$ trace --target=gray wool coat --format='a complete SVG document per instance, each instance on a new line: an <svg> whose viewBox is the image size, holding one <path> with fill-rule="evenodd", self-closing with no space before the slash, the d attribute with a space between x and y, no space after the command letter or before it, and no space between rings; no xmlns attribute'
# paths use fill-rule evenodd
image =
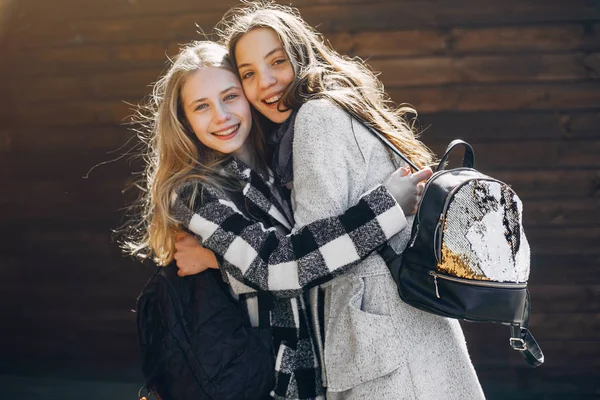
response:
<svg viewBox="0 0 600 400"><path fill-rule="evenodd" d="M423 400L484 399L483 393L468 353L464 336L458 321L437 316L413 308L400 301L395 284L385 263L377 253L373 253L357 266L321 286L324 294L324 321L313 318L323 363L323 381L327 386L327 399L416 399ZM380 183L396 168L386 148L361 124L340 108L326 100L311 100L304 104L298 112L294 125L293 158L294 174L292 200L296 229L320 219L338 215L356 203L364 192ZM392 246L398 251L404 250L409 239L412 221L410 216L408 226L392 239ZM313 289L311 295L315 316L317 290ZM320 337L320 323L324 331L324 338Z"/></svg>

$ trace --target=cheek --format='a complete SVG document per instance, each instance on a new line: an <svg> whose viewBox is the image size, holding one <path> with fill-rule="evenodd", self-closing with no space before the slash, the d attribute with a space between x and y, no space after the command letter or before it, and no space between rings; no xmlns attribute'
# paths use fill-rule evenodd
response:
<svg viewBox="0 0 600 400"><path fill-rule="evenodd" d="M202 138L206 136L208 131L208 127L209 123L207 121L210 119L203 116L194 115L190 117L192 118L188 118L189 124L192 129L192 133L199 139L202 141Z"/></svg>
<svg viewBox="0 0 600 400"><path fill-rule="evenodd" d="M253 85L248 81L250 80L244 80L242 83L242 87L244 94L249 102L251 103L249 104L255 104L255 98L256 90L255 90Z"/></svg>
<svg viewBox="0 0 600 400"><path fill-rule="evenodd" d="M295 77L295 75L292 67L290 66L284 70L284 77L282 77L283 79L286 83L288 85L292 83Z"/></svg>
<svg viewBox="0 0 600 400"><path fill-rule="evenodd" d="M252 118L250 104L248 101L240 101L236 106L236 112L247 124L251 124L252 122Z"/></svg>

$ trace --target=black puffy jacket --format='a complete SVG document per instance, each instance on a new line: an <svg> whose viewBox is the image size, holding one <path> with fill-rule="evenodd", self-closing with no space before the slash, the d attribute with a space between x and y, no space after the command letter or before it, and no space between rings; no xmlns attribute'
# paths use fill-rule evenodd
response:
<svg viewBox="0 0 600 400"><path fill-rule="evenodd" d="M210 270L184 279L177 276L177 267L172 264L159 269L144 288L137 301L137 327L143 362L143 372L147 380L146 387L164 400L223 400L234 399L253 400L267 398L274 385L274 362L270 329L251 328L246 315L229 293L217 270Z"/></svg>

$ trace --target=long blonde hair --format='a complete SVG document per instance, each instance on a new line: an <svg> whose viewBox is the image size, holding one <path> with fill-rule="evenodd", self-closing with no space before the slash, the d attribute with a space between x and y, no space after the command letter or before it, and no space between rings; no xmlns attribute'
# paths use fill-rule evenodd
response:
<svg viewBox="0 0 600 400"><path fill-rule="evenodd" d="M263 1L257 1L244 4L230 9L219 23L216 30L221 40L228 48L233 65L236 66L235 51L239 39L246 33L255 28L268 28L273 30L278 36L295 72L295 79L283 96L283 106L296 110L305 101L312 98L327 98L340 106L364 124L379 131L396 147L418 166L423 167L433 162L433 153L417 137L410 122L406 118L407 114L417 115L413 107L405 106L395 107L385 91L381 82L361 59L342 56L325 43L321 35L306 23L301 17L297 9Z"/></svg>
<svg viewBox="0 0 600 400"><path fill-rule="evenodd" d="M183 47L175 58L167 72L155 83L151 94L144 105L140 106L133 121L141 126L137 134L147 149L143 153L146 166L142 181L138 186L142 189L142 195L135 209L135 220L128 226L122 246L127 253L143 258L151 257L158 265L166 265L172 260L175 240L174 236L180 229L177 222L170 214L170 205L176 190L185 183L195 185L193 199L202 195L201 185L208 185L220 189L236 189L237 181L230 176L224 175L220 167L231 157L204 146L196 137L185 117L181 103L181 91L188 77L194 72L203 68L214 67L224 68L238 75L229 60L226 48L214 42L208 41L195 41ZM254 160L261 166L265 166L264 155L265 147L262 135L251 132L249 142Z"/></svg>

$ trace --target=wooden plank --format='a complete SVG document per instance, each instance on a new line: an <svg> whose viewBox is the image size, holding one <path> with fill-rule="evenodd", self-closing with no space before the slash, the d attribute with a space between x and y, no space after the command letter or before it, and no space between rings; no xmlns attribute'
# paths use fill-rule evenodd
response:
<svg viewBox="0 0 600 400"><path fill-rule="evenodd" d="M135 304L137 293L132 291L130 300L118 308L101 308L101 303L97 303L95 307L91 307L86 301L82 301L77 297L72 297L71 307L55 307L54 302L44 301L44 307L37 311L24 309L19 312L8 309L0 305L4 315L14 323L24 327L33 327L50 333L68 330L75 332L86 332L93 331L98 333L107 332L130 332L135 331L135 313L131 311Z"/></svg>
<svg viewBox="0 0 600 400"><path fill-rule="evenodd" d="M133 178L130 173L137 173L143 170L142 161L137 153L128 154L126 149L110 153L89 148L81 147L79 152L65 155L61 161L53 161L60 157L60 152L54 152L42 155L37 158L39 165L48 165L36 175L35 166L29 161L38 155L34 152L15 152L4 155L0 163L0 167L15 168L15 173L11 175L9 171L4 170L0 174L0 178L5 180L8 185L16 185L11 189L18 190L27 185L26 179L33 185L40 184L48 184L47 190L54 190L73 191L94 189L91 186L110 180L116 180L121 186L121 190L125 188L126 180ZM32 188L33 191L40 191L46 188ZM86 149L89 153L88 158L84 157ZM134 154L139 159L131 159ZM114 185L111 189L117 188Z"/></svg>
<svg viewBox="0 0 600 400"><path fill-rule="evenodd" d="M527 237L531 247L536 254L559 255L581 254L592 255L600 255L600 246L597 245L600 238L600 226L589 227L565 228L560 227L544 228L529 228L525 222Z"/></svg>
<svg viewBox="0 0 600 400"><path fill-rule="evenodd" d="M133 189L123 192L129 185L124 170L111 178L96 179L93 172L91 179L85 180L75 178L45 181L41 180L32 181L35 177L19 181L5 183L5 190L11 195L0 201L0 206L12 211L0 217L0 221L6 223L28 219L35 219L49 223L53 221L60 221L66 218L74 218L91 223L98 223L108 220L114 220L124 214L124 208L130 205L139 194L139 190ZM600 226L600 214L596 212L600 207L600 197L590 198L532 199L524 198L524 219L530 228L553 227L583 227ZM41 198L44 198L44 208L39 206Z"/></svg>
<svg viewBox="0 0 600 400"><path fill-rule="evenodd" d="M600 196L600 170L566 170L557 169L548 171L526 170L517 172L513 171L496 171L490 170L485 172L498 179L510 184L522 199L543 199L576 198L595 196Z"/></svg>
<svg viewBox="0 0 600 400"><path fill-rule="evenodd" d="M71 126L79 126L120 125L129 121L131 116L135 112L136 106L141 99L137 95L136 98L123 98L119 100L102 100L96 101L92 99L75 101L67 103L44 102L34 109L32 104L16 104L11 117L11 121L19 121L19 126L24 127L43 127L47 128Z"/></svg>
<svg viewBox="0 0 600 400"><path fill-rule="evenodd" d="M596 28L597 24L592 22L588 27L581 23L556 23L551 25L531 26L489 27L465 29L457 28L446 30L409 30L385 32L381 31L373 31L349 33L333 33L326 36L336 50L343 54L368 58L398 56L402 57L444 54L458 55L477 53L522 52L532 53L559 51L596 50L600 48L600 36Z"/></svg>
<svg viewBox="0 0 600 400"><path fill-rule="evenodd" d="M560 111L568 109L573 111L595 109L600 103L600 82L590 82L531 84L475 85L465 85L434 87L386 88L394 101L413 104L419 112L427 113L442 112L509 111L553 110ZM145 93L140 90L140 95L133 98L123 97L117 100L96 100L90 99L65 102L50 102L44 101L40 103L20 102L14 104L14 110L4 112L3 117L13 121L19 121L19 126L24 128L39 127L91 126L117 124L123 124L133 114L135 107Z"/></svg>
<svg viewBox="0 0 600 400"><path fill-rule="evenodd" d="M477 155L477 167L482 171L505 169L514 169L529 168L546 169L563 167L567 168L594 167L600 167L600 142L594 141L523 141L519 142L483 143L472 143ZM435 143L426 143L438 154L443 154L447 145L447 141Z"/></svg>
<svg viewBox="0 0 600 400"><path fill-rule="evenodd" d="M600 328L600 314L588 313L550 314L544 314L533 310L530 321L530 328L532 332L540 332L535 334L542 341L554 340L577 341L593 341L598 339L598 331ZM596 299L590 300L598 302L598 295L596 291ZM600 360L597 360L598 366L600 366Z"/></svg>
<svg viewBox="0 0 600 400"><path fill-rule="evenodd" d="M509 331L507 327L499 325L482 323L461 323L467 339L469 351L475 364L479 368L494 368L511 367L521 369L529 369L519 352L513 350L508 346ZM586 340L578 340L571 338L563 340L549 338L546 334L555 335L556 331L546 331L532 327L532 332L541 347L546 359L546 366L552 368L568 367L574 365L581 367L596 368L600 365L599 353L600 349L596 344L596 336ZM569 329L565 324L562 328ZM571 320L567 319L566 323Z"/></svg>
<svg viewBox="0 0 600 400"><path fill-rule="evenodd" d="M583 367L578 367L576 362L567 368L554 367L550 362L545 363L542 368L533 369L526 367L524 360L521 366L504 368L500 368L492 366L476 366L477 373L485 392L487 400L503 400L507 399L516 400L589 400L597 398L597 393L600 388L598 381L600 374L595 370Z"/></svg>
<svg viewBox="0 0 600 400"><path fill-rule="evenodd" d="M117 364L126 363L130 365L140 365L139 346L137 342L137 336L134 331L122 332L92 331L71 331L57 327L55 328L61 332L46 332L40 329L23 330L11 335L0 336L10 341L11 346L3 346L0 354L3 360L22 361L27 359L31 364L37 361L43 363L53 360L56 366L73 365L84 365L88 363L113 363Z"/></svg>
<svg viewBox="0 0 600 400"><path fill-rule="evenodd" d="M480 29L453 29L450 34L451 40L450 51L457 53L488 52L525 52L579 50L594 50L600 48L600 36L597 29L599 23L592 21L581 23L559 23L550 25L528 26L530 25L518 26L495 27Z"/></svg>
<svg viewBox="0 0 600 400"><path fill-rule="evenodd" d="M514 0L499 3L493 0L464 2L464 7L459 7L454 3L440 3L434 0L409 0L401 2L384 2L371 4L367 7L362 3L343 5L330 5L308 6L300 8L302 15L310 25L317 26L322 32L340 32L370 30L388 30L459 26L463 27L523 23L592 20L598 17L599 12L596 7L584 0L572 0L567 6L563 1L555 0L546 1L536 0L525 3ZM220 19L226 7L200 12L196 9L167 15L147 15L131 18L130 16L92 19L74 17L64 24L53 24L51 31L46 23L17 25L10 33L12 39L9 45L14 48L47 45L51 46L82 42L121 42L143 38L156 40L190 38L195 38L194 22L198 24L205 32L210 32L212 28ZM33 14L26 14L30 21L35 21ZM46 18L54 13L41 14Z"/></svg>
<svg viewBox="0 0 600 400"><path fill-rule="evenodd" d="M95 257L83 258L77 255L57 254L48 246L40 246L39 251L24 255L8 258L3 255L0 287L4 302L20 303L24 301L30 301L30 297L13 296L9 294L19 292L32 295L31 302L35 302L43 297L47 297L48 304L62 303L76 296L82 301L100 308L103 301L111 301L105 308L131 306L131 296L136 296L157 268L150 260L142 263L117 251ZM115 276L119 276L119 284L114 286ZM13 259L15 265L5 265ZM94 247L91 242L87 247ZM112 286L110 290L106 290L108 286ZM113 300L105 299L112 296ZM62 304L68 307L72 305Z"/></svg>
<svg viewBox="0 0 600 400"><path fill-rule="evenodd" d="M565 127L568 133L568 138L577 138L585 136L596 137L598 136L598 128L600 125L600 111L595 113L570 113L565 120Z"/></svg>
<svg viewBox="0 0 600 400"><path fill-rule="evenodd" d="M445 56L422 58L374 60L370 62L373 69L382 73L381 78L385 84L393 87L417 86L424 87L460 83L470 84L474 83L535 82L547 82L577 80L584 80L596 76L593 68L584 62L585 57L594 57L598 54L585 55L579 54L545 54L547 55L473 56L458 57ZM118 99L135 97L142 98L151 90L149 86L157 80L163 68L159 67L83 73L67 68L62 72L51 76L43 75L11 80L8 84L8 95L18 102L31 99L31 94L35 92L35 101L55 101L59 95L61 101L92 98L97 99Z"/></svg>
<svg viewBox="0 0 600 400"><path fill-rule="evenodd" d="M127 16L133 18L141 16L161 14L179 14L201 10L210 11L218 11L223 13L230 7L239 5L239 1L233 0L227 0L213 3L190 0L179 0L166 7L164 2L160 0L129 1L123 0L104 0L100 2L87 2L84 7L76 7L73 0L59 0L51 6L45 4L41 5L32 2L26 3L21 8L21 13L35 19L46 15L49 21L63 21L75 18L90 19ZM365 0L298 0L293 2L293 6L302 8L313 5L328 5L358 3L364 4ZM375 3L382 0L370 0Z"/></svg>
<svg viewBox="0 0 600 400"><path fill-rule="evenodd" d="M565 111L563 112L477 112L455 113L419 114L419 129L422 133L422 139L428 143L450 141L455 138L461 138L478 146L477 143L488 142L531 140L537 139L542 140L579 139L597 137L600 124L600 111Z"/></svg>
<svg viewBox="0 0 600 400"><path fill-rule="evenodd" d="M521 84L483 85L452 85L434 88L428 87L411 87L399 88L388 86L387 90L393 100L399 103L410 103L420 112L429 113L445 111L499 111L542 110L589 109L596 108L600 102L600 85L596 82L588 82L571 83Z"/></svg>
<svg viewBox="0 0 600 400"><path fill-rule="evenodd" d="M143 148L133 132L124 127L87 129L75 128L65 129L64 134L59 130L51 129L38 141L32 137L33 129L18 129L5 131L7 138L5 147L0 149L0 153L6 153L0 161L0 178L53 178L57 175L64 175L72 177L82 177L96 164L108 163L100 166L100 170L120 168L124 170L141 170L141 165L136 163L127 168L122 168L132 156L139 156ZM504 140L496 143L490 139L481 141L470 134L444 137L439 132L447 133L444 124L438 124L425 132L421 139L436 153L441 156L450 140L459 137L471 143L475 151L477 167L484 171L530 167L541 169L596 167L600 166L600 159L596 156L600 150L600 140L525 140L518 142ZM27 161L25 156L34 157L40 162L50 164L46 170L38 172L36 167ZM68 149L73 150L57 162L56 156ZM18 166L20 170L13 172L5 169ZM109 162L120 158L124 158L116 162ZM451 162L450 166L458 165ZM456 155L461 155L457 150ZM509 153L511 158L507 159Z"/></svg>
<svg viewBox="0 0 600 400"><path fill-rule="evenodd" d="M51 30L46 23L19 25L8 34L12 40L5 45L9 49L72 45L82 43L125 43L143 41L177 41L186 42L199 38L196 23L205 27L212 27L222 15L221 11L197 12L178 15L166 15L148 16L136 18L118 17L107 19L88 20L74 19L62 24L53 24Z"/></svg>
<svg viewBox="0 0 600 400"><path fill-rule="evenodd" d="M0 154L4 152L0 165L23 163L23 158L29 156L51 157L55 158L55 154L49 156L49 153L58 152L65 154L62 158L61 163L65 163L69 158L86 158L88 163L95 158L104 156L113 158L123 153L136 143L135 132L131 131L132 126L125 126L75 127L56 129L47 128L42 131L35 129L25 129L19 126L11 127L0 131ZM20 156L10 161L11 154ZM0 172L0 176L5 177L4 173Z"/></svg>
<svg viewBox="0 0 600 400"><path fill-rule="evenodd" d="M67 71L63 74L59 75L32 77L12 80L8 85L8 95L17 102L28 102L32 100L32 93L35 101L57 101L58 97L62 101L89 99L100 100L104 99L119 100L125 98L142 98L151 92L151 85L158 80L162 68L152 68L150 69L141 69L113 72L101 72L94 74L77 74Z"/></svg>
<svg viewBox="0 0 600 400"><path fill-rule="evenodd" d="M581 285L589 284L594 285L600 284L600 274L595 273L600 265L600 256L596 255L572 254L568 255L540 254L533 254L531 261L531 269L529 282L533 285L560 284L570 284L576 290ZM539 302L535 300L536 305Z"/></svg>
<svg viewBox="0 0 600 400"><path fill-rule="evenodd" d="M381 31L332 33L325 36L340 53L367 58L386 56L416 56L445 54L451 55L475 53L518 52L534 53L556 51L598 50L600 46L600 37L597 24L588 29L583 24L559 24L550 26L530 27L517 27L439 30L410 30L386 32ZM64 47L43 48L23 51L16 54L12 64L17 73L31 72L58 71L76 67L80 68L103 70L127 66L148 65L159 66L165 63L165 54L173 55L177 52L178 44L153 41L130 44L103 45L79 43ZM32 63L31 59L36 59L39 63Z"/></svg>
<svg viewBox="0 0 600 400"><path fill-rule="evenodd" d="M537 227L546 226L600 226L600 213L596 212L600 209L600 198L595 198L591 199L580 199L567 201L563 199L559 200L546 200L526 201L524 204L524 220L527 221L528 225Z"/></svg>
<svg viewBox="0 0 600 400"><path fill-rule="evenodd" d="M531 27L521 26L442 30L420 30L349 32L327 34L326 38L340 54L369 58L372 65L377 57L406 57L440 55L460 55L478 53L523 52L529 55L542 52L546 53L556 51L592 51L600 49L600 24L593 24L588 28L583 24L562 24L556 24ZM179 46L177 42L155 40L148 42L120 44L99 44L77 43L60 47L46 47L21 50L13 55L10 67L15 74L22 75L42 74L50 72L63 73L70 71L103 71L146 67L162 69L166 61L166 55L176 55Z"/></svg>
<svg viewBox="0 0 600 400"><path fill-rule="evenodd" d="M519 140L541 140L584 139L598 136L598 126L600 126L600 111L566 111L564 112L480 112L423 114L419 115L419 130L423 131L422 140L429 144L450 142L453 138L461 138L472 143L477 149L482 142L507 142ZM39 156L60 150L69 158L73 157L78 153L86 152L80 156L88 162L109 157L105 152L111 152L109 156L121 154L116 150L122 147L124 151L129 148L126 143L136 135L126 126L80 126L57 128L44 128L41 134L40 130L17 126L0 130L0 153L6 153L17 152L22 155L29 154ZM12 174L20 172L11 170Z"/></svg>
<svg viewBox="0 0 600 400"><path fill-rule="evenodd" d="M120 251L111 238L112 234L111 230L118 225L108 220L104 226L93 225L77 229L71 228L65 228L49 225L25 227L17 227L12 230L15 234L4 239L0 245L0 249L7 254L18 256L30 253L34 248L36 252L48 248L51 254L75 257L80 257L83 263L86 258L110 254L114 256L120 256Z"/></svg>
<svg viewBox="0 0 600 400"><path fill-rule="evenodd" d="M553 323L554 325L559 320L570 327L566 330L576 329L577 324L580 323L591 329L590 326L597 325L598 323L600 308L600 285L564 283L559 283L555 285L546 285L536 284L530 279L529 289L532 301L532 312L541 325ZM565 330L558 327L539 327L538 325L537 329L547 329L555 335L561 335L564 337L568 335ZM566 339L574 339L578 334L587 335L593 335L593 331L577 331L573 337L569 337ZM569 318L578 319L574 326L570 326ZM545 322L546 316L558 314L556 317L552 317L549 322ZM564 314L568 314L567 319L563 320ZM567 274L569 269L564 269ZM591 268L588 272L594 271Z"/></svg>
<svg viewBox="0 0 600 400"><path fill-rule="evenodd" d="M508 55L470 56L457 57L453 56L442 56L421 58L379 59L369 61L370 66L376 71L381 72L381 79L386 85L395 87L414 86L422 87L460 83L485 83L546 82L576 80L582 80L597 76L595 70L588 65L586 56L582 54L543 54L525 55L512 54Z"/></svg>
<svg viewBox="0 0 600 400"><path fill-rule="evenodd" d="M150 42L144 42L120 44L94 44L80 43L59 47L25 49L13 55L12 73L19 76L63 73L71 71L77 72L86 71L98 71L102 72L135 68L153 68L157 71L161 71L167 64L167 56L173 56L177 54L180 46L177 42L171 43L159 40L154 40ZM36 60L35 64L32 60Z"/></svg>
<svg viewBox="0 0 600 400"><path fill-rule="evenodd" d="M66 205L83 201L101 206L102 202L107 200L111 202L126 201L136 196L137 191L133 189L122 193L128 187L128 176L131 171L140 171L140 169L130 168L120 164L102 166L92 172L88 181L80 177L89 169L92 163L82 166L67 163L59 169L48 166L48 175L40 174L37 180L32 170L27 170L27 178L19 182L8 180L5 184L5 189L12 195L1 200L4 206L18 207L19 202L23 204L23 209L39 204L40 197L50 202L56 196L55 206L64 201ZM483 170L483 172L510 184L524 202L527 213L530 207L535 214L549 218L546 225L559 224L567 217L579 223L585 216L577 214L593 206L600 195L600 170L589 169L557 170L541 170L527 169L522 171L496 170ZM68 175L62 175L60 179L52 177L55 173L59 175L70 168L76 172ZM564 216L565 210L569 212L569 216ZM74 200L69 200L68 196L74 196ZM560 206L561 201L565 203L564 208ZM28 192L20 195L19 192Z"/></svg>

